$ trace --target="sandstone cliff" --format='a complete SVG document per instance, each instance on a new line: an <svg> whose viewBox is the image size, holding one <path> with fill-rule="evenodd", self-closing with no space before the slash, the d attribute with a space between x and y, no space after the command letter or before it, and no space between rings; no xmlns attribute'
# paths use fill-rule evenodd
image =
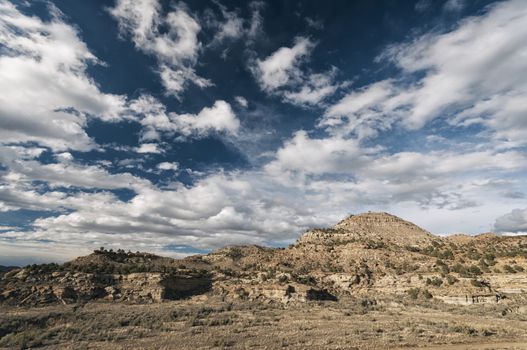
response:
<svg viewBox="0 0 527 350"><path fill-rule="evenodd" d="M206 295L214 295L229 299L250 299L284 303L318 300L337 300L343 297L375 298L380 295L396 294L417 298L436 298L450 303L499 302L509 295L523 295L527 289L527 236L503 237L495 235L437 237L411 223L386 213L367 213L348 217L331 228L310 230L301 236L296 243L286 248L268 248L256 246L229 246L205 255L197 255L178 260L144 253L116 252L100 250L62 265L52 264L31 266L6 273L0 283L0 300L5 303L28 305L58 302L71 303L95 299L115 301L150 302Z"/></svg>

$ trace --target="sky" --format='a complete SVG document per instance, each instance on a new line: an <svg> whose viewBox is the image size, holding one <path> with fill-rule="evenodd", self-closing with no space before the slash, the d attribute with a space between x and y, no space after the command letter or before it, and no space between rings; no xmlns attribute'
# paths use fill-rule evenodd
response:
<svg viewBox="0 0 527 350"><path fill-rule="evenodd" d="M0 265L68 260L100 247L145 251L176 257L205 252L230 244L289 245L309 228L330 226L349 215L369 211L386 211L410 221L435 234L476 233L521 234L527 232L527 7L524 0L494 1L475 0L363 1L172 1L152 0L0 1Z"/></svg>

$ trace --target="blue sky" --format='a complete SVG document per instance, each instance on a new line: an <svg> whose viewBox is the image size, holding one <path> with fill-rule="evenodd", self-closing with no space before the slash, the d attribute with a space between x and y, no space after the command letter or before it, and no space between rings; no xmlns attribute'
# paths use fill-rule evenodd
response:
<svg viewBox="0 0 527 350"><path fill-rule="evenodd" d="M526 171L527 105L527 8L523 1L297 1L191 1L132 0L100 1L0 1L0 265L65 260L100 246L147 251L174 256L204 252L228 244L287 245L308 228L331 225L350 214L371 210L392 212L437 234L496 232L502 234L527 233Z"/></svg>

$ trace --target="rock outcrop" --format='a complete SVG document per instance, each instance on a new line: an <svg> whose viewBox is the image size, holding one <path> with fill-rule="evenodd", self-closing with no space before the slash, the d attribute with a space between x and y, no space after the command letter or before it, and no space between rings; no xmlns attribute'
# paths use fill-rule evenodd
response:
<svg viewBox="0 0 527 350"><path fill-rule="evenodd" d="M268 248L256 246L229 246L205 255L197 255L181 259L172 259L145 253L100 250L62 265L54 264L34 265L6 272L0 281L0 302L24 305L83 302L93 300L140 302L155 302L198 296L217 295L227 299L243 299L285 303L319 300L334 301L344 297L355 297L374 301L376 295L392 294L407 295L413 298L437 298L451 303L479 301L499 302L508 295L522 295L527 293L527 236L505 237L493 235L437 237L407 221L386 213L366 213L349 217L331 228L310 230L301 236L296 243L286 248Z"/></svg>
<svg viewBox="0 0 527 350"><path fill-rule="evenodd" d="M317 229L306 232L298 241L300 243L341 243L363 241L372 242L372 244L386 244L390 243L402 246L416 246L426 244L430 244L434 239L433 235L412 223L387 213L379 213L370 212L358 215L352 215L338 223L333 228L327 229Z"/></svg>

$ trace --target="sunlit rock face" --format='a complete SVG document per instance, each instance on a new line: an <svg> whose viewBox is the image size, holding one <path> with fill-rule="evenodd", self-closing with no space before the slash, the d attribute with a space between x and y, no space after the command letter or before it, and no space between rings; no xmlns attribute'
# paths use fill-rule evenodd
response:
<svg viewBox="0 0 527 350"><path fill-rule="evenodd" d="M384 213L369 212L357 215L352 215L331 228L327 229L317 229L307 232L299 239L299 243L345 242L370 240L376 242L391 243L403 246L406 245L416 245L429 243L434 239L433 235L412 223L390 214Z"/></svg>

